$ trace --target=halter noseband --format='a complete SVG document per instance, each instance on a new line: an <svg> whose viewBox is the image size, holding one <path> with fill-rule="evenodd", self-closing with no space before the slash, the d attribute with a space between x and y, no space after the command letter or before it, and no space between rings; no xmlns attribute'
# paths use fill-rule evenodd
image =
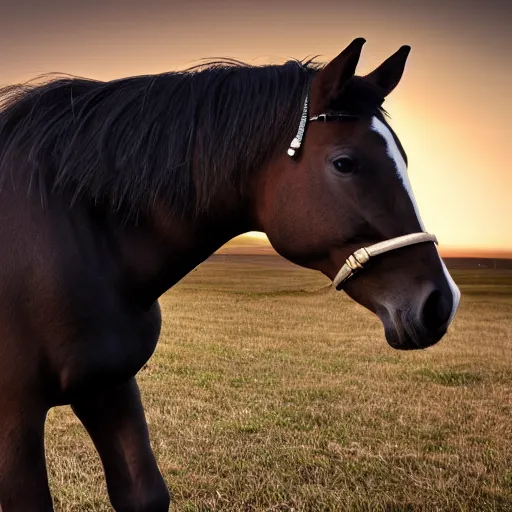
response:
<svg viewBox="0 0 512 512"><path fill-rule="evenodd" d="M438 244L436 236L425 232L419 232L401 236L380 242L357 250L347 258L344 264L335 277L332 284L336 290L341 290L343 285L356 273L364 268L371 258L378 255L400 248L420 243L431 242ZM356 118L356 115L343 112L331 112L323 113L313 116L308 119L309 105L309 96L306 95L302 114L297 134L290 144L290 146L287 152L290 157L296 156L298 151L301 147L305 132L307 122L324 122L335 121L344 118Z"/></svg>

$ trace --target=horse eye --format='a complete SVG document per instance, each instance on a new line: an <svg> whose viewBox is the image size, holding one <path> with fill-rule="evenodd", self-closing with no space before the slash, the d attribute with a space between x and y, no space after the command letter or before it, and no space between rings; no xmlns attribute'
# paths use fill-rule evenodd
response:
<svg viewBox="0 0 512 512"><path fill-rule="evenodd" d="M333 165L337 172L344 174L350 174L354 171L355 167L354 161L348 156L343 156L333 161Z"/></svg>

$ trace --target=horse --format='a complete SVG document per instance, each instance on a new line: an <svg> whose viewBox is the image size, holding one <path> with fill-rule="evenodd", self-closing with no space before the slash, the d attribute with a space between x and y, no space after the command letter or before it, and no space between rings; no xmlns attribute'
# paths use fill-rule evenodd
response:
<svg viewBox="0 0 512 512"><path fill-rule="evenodd" d="M249 231L264 231L275 251L295 264L323 273L339 289L380 318L388 345L400 350L425 349L443 338L456 312L461 296L438 252L436 237L425 230L408 178L406 154L382 105L401 79L411 47L403 46L369 74L355 75L365 39L357 38L325 66L310 60L291 60L279 65L252 66L235 60L216 60L181 71L100 81L66 75L4 88L0 91L0 375L0 502L4 512L49 511L54 509L45 467L44 426L49 408L68 403L85 427L101 457L110 501L116 511L165 511L170 507L170 495L152 451L136 376L155 350L161 327L160 296L233 237Z"/></svg>

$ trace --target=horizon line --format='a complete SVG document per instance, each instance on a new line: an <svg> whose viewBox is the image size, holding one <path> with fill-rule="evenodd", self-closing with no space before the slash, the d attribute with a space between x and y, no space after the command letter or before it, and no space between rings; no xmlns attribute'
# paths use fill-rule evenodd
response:
<svg viewBox="0 0 512 512"><path fill-rule="evenodd" d="M439 254L445 258L477 258L512 259L512 250L493 248L459 247L454 246L439 247ZM230 252L236 247L243 247L246 254L252 252L256 254L270 251L275 252L275 251L264 233L256 232L248 232L234 238L215 252ZM247 239L252 239L253 243L245 243L237 244L237 240L241 240L250 241Z"/></svg>

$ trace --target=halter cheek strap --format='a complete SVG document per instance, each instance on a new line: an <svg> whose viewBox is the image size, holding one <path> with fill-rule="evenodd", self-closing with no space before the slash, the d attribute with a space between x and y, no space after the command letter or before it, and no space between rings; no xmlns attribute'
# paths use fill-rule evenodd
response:
<svg viewBox="0 0 512 512"><path fill-rule="evenodd" d="M313 116L308 119L309 111L309 96L306 96L297 133L293 140L291 142L287 152L290 157L295 157L301 147L305 132L306 126L308 122L326 122L338 120L342 118L358 118L356 115L344 112L335 112L323 113Z"/></svg>
<svg viewBox="0 0 512 512"><path fill-rule="evenodd" d="M290 146L287 152L289 156L293 157L301 146L304 135L305 130L308 119L309 103L309 98L310 97L306 96L300 121L298 130L295 138L291 141Z"/></svg>

